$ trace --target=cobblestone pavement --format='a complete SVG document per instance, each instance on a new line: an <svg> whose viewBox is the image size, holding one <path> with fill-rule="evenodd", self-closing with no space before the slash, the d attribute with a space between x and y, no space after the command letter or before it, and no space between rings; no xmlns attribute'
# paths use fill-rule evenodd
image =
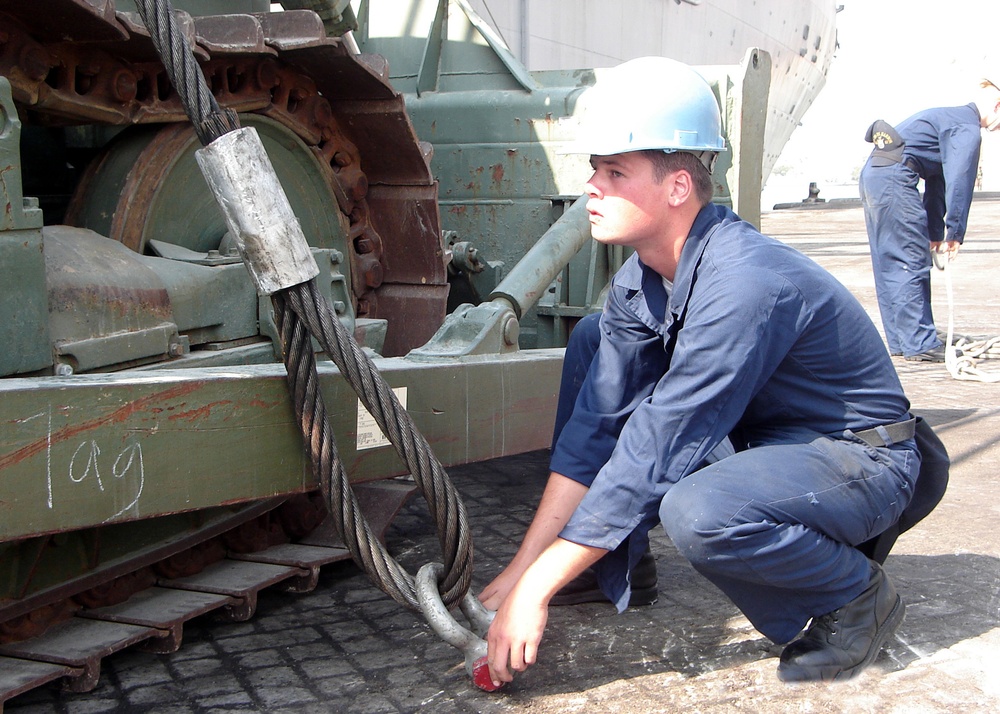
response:
<svg viewBox="0 0 1000 714"><path fill-rule="evenodd" d="M886 565L907 604L907 616L894 642L867 672L847 683L785 685L774 674L779 649L756 633L738 611L679 556L661 530L652 534L661 590L658 603L616 615L610 605L593 604L552 609L539 663L497 694L476 691L463 670L461 655L431 632L422 619L384 596L350 563L325 569L318 588L307 595L262 592L256 616L246 623L193 622L186 628L183 649L169 656L127 651L104 660L99 688L83 696L42 688L7 702L8 712L371 712L529 712L536 714L615 711L619 714L663 712L991 712L1000 710L1000 535L1000 480L996 475L1000 446L1000 385L954 380L942 366L896 361L914 408L937 427L953 458L950 488L936 512L898 542ZM545 451L450 470L467 506L476 547L476 588L482 587L515 551L547 477ZM858 295L878 322L860 208L797 210L765 214L764 230L800 248L830 269ZM990 232L1000 221L1000 201L980 200L975 204L969 240L953 270L955 330L965 334L996 334L1000 325L1000 291L996 291L1000 243ZM411 499L386 535L392 552L411 572L438 555L433 527L422 499ZM934 300L939 329L947 326L948 304L939 273L934 275Z"/></svg>

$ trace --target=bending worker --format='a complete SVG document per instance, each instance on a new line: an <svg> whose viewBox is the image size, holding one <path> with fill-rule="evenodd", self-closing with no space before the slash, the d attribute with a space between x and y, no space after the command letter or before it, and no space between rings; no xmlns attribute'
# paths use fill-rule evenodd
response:
<svg viewBox="0 0 1000 714"><path fill-rule="evenodd" d="M845 679L868 665L902 620L904 606L881 566L854 547L892 525L909 500L919 466L908 402L876 329L857 300L826 271L794 249L763 235L728 209L712 203L711 166L724 145L718 105L709 85L688 66L663 58L641 58L612 69L584 94L588 103L580 152L590 154L594 172L586 186L592 234L597 241L636 249L613 279L600 322L600 342L572 412L553 448L549 480L533 520L514 559L479 595L485 606L498 610L487 637L491 677L497 685L535 662L552 596L586 569L595 565L602 590L622 611L630 600L630 574L647 548L649 530L660 521L680 553L734 602L759 632L785 646L777 672L783 680ZM729 437L736 453L707 464L707 458Z"/></svg>
<svg viewBox="0 0 1000 714"><path fill-rule="evenodd" d="M965 106L927 109L908 118L894 127L879 119L868 129L866 140L876 144L860 175L859 186L865 217L880 312L889 353L911 361L945 362L944 348L936 330L932 314L930 281L931 251L946 253L948 261L955 258L964 239L978 171L982 128L993 131L1000 127L1000 91L990 80L982 80L978 100ZM923 199L918 190L918 179L924 179Z"/></svg>

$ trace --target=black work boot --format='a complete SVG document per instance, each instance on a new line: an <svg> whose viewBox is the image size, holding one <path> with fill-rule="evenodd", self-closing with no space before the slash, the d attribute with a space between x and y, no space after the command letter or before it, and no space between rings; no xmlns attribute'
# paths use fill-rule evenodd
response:
<svg viewBox="0 0 1000 714"><path fill-rule="evenodd" d="M595 568L588 568L562 588L551 599L549 605L572 605L593 602L609 602L599 587ZM651 605L658 600L657 576L655 562L651 551L647 549L631 572L631 590L629 606Z"/></svg>
<svg viewBox="0 0 1000 714"><path fill-rule="evenodd" d="M903 619L905 607L891 582L877 563L871 562L871 579L865 590L855 599L837 610L813 619L805 634L785 647L781 655L777 673L781 681L845 680L853 677L873 661L886 641L891 637Z"/></svg>

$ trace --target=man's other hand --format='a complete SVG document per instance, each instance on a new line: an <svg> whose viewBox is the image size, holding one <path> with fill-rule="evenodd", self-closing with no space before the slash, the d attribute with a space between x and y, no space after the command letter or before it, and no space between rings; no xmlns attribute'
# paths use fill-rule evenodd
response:
<svg viewBox="0 0 1000 714"><path fill-rule="evenodd" d="M519 586L513 589L503 601L492 623L487 636L489 669L492 681L495 686L512 681L514 672L521 672L536 662L538 646L542 638L548 615L547 598L542 597L536 592L530 592L531 588Z"/></svg>

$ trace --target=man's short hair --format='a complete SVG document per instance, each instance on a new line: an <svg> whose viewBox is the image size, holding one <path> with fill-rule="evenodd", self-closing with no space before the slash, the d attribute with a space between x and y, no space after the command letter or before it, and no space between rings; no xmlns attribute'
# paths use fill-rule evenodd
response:
<svg viewBox="0 0 1000 714"><path fill-rule="evenodd" d="M651 149L640 152L650 159L653 165L654 178L658 184L663 181L668 174L680 170L685 170L691 175L694 185L696 196L703 206L708 204L712 199L714 192L712 176L699 157L692 153L680 151L668 153L657 149Z"/></svg>

